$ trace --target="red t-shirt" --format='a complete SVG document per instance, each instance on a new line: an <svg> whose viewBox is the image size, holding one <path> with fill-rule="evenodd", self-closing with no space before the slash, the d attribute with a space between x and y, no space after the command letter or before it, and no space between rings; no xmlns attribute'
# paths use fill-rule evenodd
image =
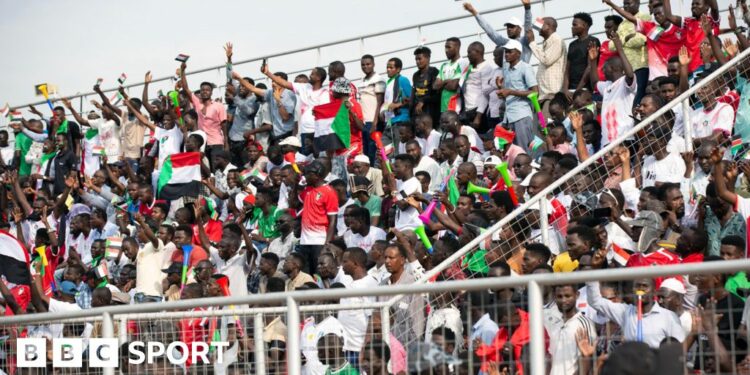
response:
<svg viewBox="0 0 750 375"><path fill-rule="evenodd" d="M327 231L329 223L329 214L338 214L338 196L334 189L328 185L323 185L319 187L307 186L300 195L303 202L303 209L301 213L301 233L300 244L305 245L324 245L326 241Z"/></svg>
<svg viewBox="0 0 750 375"><path fill-rule="evenodd" d="M599 60L597 69L599 77L599 81L607 81L607 80L603 72L603 66L606 61L613 57L618 55L617 51L610 51L609 46L610 40L605 40L601 45L599 49Z"/></svg>
<svg viewBox="0 0 750 375"><path fill-rule="evenodd" d="M186 319L182 319L178 322L180 339L183 343L187 344L188 349L188 353L182 353L188 355L186 365L188 368L192 363L190 352L191 343L196 342L207 342L208 337L208 322L207 318L188 318ZM206 309L200 308L196 308L191 311L203 311Z"/></svg>
<svg viewBox="0 0 750 375"><path fill-rule="evenodd" d="M208 255L206 251L202 247L198 246L193 246L191 253L190 251L189 267L194 267L200 261L208 259ZM172 263L177 263L182 264L184 258L183 254L184 254L183 250L180 247L172 253L171 260Z"/></svg>
<svg viewBox="0 0 750 375"><path fill-rule="evenodd" d="M705 38L705 34L702 29L700 20L692 17L682 17L682 27L684 35L684 43L691 57L691 61L689 65L689 71L693 72L703 64L700 51L700 46ZM713 19L710 15L707 15L712 24L713 34L715 35L719 35L719 23Z"/></svg>
<svg viewBox="0 0 750 375"><path fill-rule="evenodd" d="M217 242L221 241L222 235L222 223L217 220L209 219L204 226L204 230L208 237L211 242ZM193 244L200 244L200 240L198 232L198 229L194 224L193 229L193 238L192 240Z"/></svg>
<svg viewBox="0 0 750 375"><path fill-rule="evenodd" d="M664 29L654 22L638 20L636 30L647 37L647 45L649 61L649 67L657 72L656 76L662 75L666 77L668 60L672 57L677 55L684 42L684 33L682 29L672 24L666 29ZM651 73L650 77L655 75Z"/></svg>

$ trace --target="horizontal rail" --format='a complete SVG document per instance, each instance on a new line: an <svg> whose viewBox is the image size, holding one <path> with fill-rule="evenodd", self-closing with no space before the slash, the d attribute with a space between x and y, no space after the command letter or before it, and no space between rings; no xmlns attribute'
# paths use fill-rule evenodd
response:
<svg viewBox="0 0 750 375"><path fill-rule="evenodd" d="M595 281L616 281L668 276L670 275L732 273L750 269L750 259L686 264L663 266L612 269L563 273L538 274L515 277L486 278L425 284L417 283L406 285L392 285L363 289L339 289L296 291L280 293L271 293L238 297L219 297L183 300L164 303L151 303L136 305L110 306L72 312L31 314L0 318L0 325L15 325L100 315L104 313L115 315L122 315L137 312L147 313L168 310L190 309L199 307L256 304L283 303L289 298L299 301L317 301L351 297L374 296L381 297L408 294L439 293L449 291L471 291L495 288L510 288L524 286L533 281L541 285L554 285Z"/></svg>

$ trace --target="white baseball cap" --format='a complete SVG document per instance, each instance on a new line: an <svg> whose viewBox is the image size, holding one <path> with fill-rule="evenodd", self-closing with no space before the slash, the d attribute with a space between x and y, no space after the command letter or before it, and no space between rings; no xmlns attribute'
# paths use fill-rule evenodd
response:
<svg viewBox="0 0 750 375"><path fill-rule="evenodd" d="M673 291L677 293L682 295L686 294L686 289L683 283L677 279L675 278L668 278L664 280L663 280L660 286L660 288L665 288Z"/></svg>
<svg viewBox="0 0 750 375"><path fill-rule="evenodd" d="M278 145L282 146L286 145L300 148L302 147L301 142L299 138L295 136L289 136L281 141Z"/></svg>
<svg viewBox="0 0 750 375"><path fill-rule="evenodd" d="M523 50L521 43L518 41L513 39L509 39L503 47L503 48L507 50L514 49L519 51L520 52L524 51Z"/></svg>
<svg viewBox="0 0 750 375"><path fill-rule="evenodd" d="M522 27L523 23L519 18L516 17L512 17L503 25L507 27L509 25L515 26Z"/></svg>
<svg viewBox="0 0 750 375"><path fill-rule="evenodd" d="M366 155L362 154L361 154L354 156L353 162L358 162L365 163L369 165L370 164L370 160L369 159Z"/></svg>
<svg viewBox="0 0 750 375"><path fill-rule="evenodd" d="M494 155L492 155L484 159L484 166L494 165L495 166L499 165L502 161L500 158Z"/></svg>

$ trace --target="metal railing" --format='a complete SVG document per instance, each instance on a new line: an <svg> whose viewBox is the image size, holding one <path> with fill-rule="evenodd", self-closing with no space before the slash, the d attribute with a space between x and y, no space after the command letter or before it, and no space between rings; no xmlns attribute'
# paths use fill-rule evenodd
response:
<svg viewBox="0 0 750 375"><path fill-rule="evenodd" d="M49 322L61 323L85 319L90 322L101 319L103 338L114 338L115 321L121 324L127 320L146 319L159 319L239 315L252 315L256 331L262 330L262 321L264 314L285 312L288 330L287 348L288 374L300 374L300 361L301 353L299 340L300 312L323 310L330 308L336 310L378 308L382 310L384 326L388 321L388 307L382 303L365 304L353 306L331 305L299 305L306 301L328 301L341 298L366 296L381 297L410 294L414 295L427 293L436 294L444 292L492 290L526 287L529 293L528 308L531 337L530 344L530 367L533 375L546 373L544 357L545 353L543 318L543 305L542 286L577 284L592 281L620 281L681 275L703 275L730 274L750 269L750 259L662 266L529 275L519 277L485 278L424 284L394 285L363 289L310 290L237 297L221 297L183 300L174 302L104 307L63 313L47 313L0 317L0 329ZM241 306L255 304L285 304L285 307L229 309L194 312L177 311L210 306ZM255 340L255 349L259 353L264 353L263 340ZM262 361L256 365L256 374L264 374ZM114 369L104 369L105 374L112 374ZM385 325L383 335L390 331Z"/></svg>

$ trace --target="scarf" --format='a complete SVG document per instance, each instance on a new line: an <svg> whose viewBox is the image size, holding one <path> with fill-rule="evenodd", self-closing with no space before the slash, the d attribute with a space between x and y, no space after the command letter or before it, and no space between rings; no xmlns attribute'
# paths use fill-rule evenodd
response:
<svg viewBox="0 0 750 375"><path fill-rule="evenodd" d="M56 134L67 134L68 132L68 120L66 119L65 118L58 128Z"/></svg>

